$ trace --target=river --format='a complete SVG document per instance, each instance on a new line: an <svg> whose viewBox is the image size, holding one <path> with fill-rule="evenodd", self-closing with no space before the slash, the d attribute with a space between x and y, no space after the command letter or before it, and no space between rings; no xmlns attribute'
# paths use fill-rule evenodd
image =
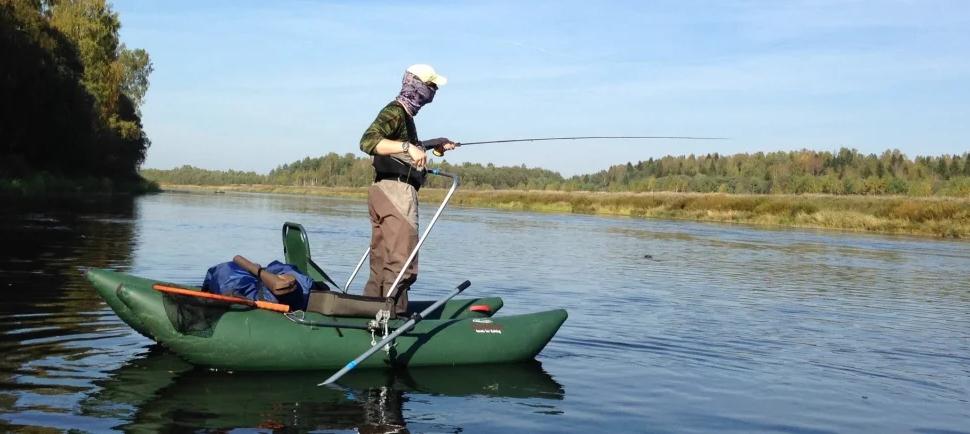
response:
<svg viewBox="0 0 970 434"><path fill-rule="evenodd" d="M565 307L570 317L534 363L358 374L343 392L314 387L327 372L255 373L216 372L191 366L126 327L102 301L81 274L88 267L105 267L163 280L199 284L208 267L241 254L263 263L282 258L280 227L285 220L302 223L308 230L314 259L340 282L347 278L369 240L366 204L359 200L276 195L163 193L135 198L63 199L7 204L0 214L0 287L5 297L0 307L0 431L70 430L144 432L198 430L369 432L890 432L945 433L970 431L970 243L916 238L668 221L449 208L421 252L420 277L411 294L412 300L439 297L467 278L472 282L467 295L503 297L505 305L499 315ZM432 215L435 203L421 209L423 222ZM358 292L366 275L353 285Z"/></svg>

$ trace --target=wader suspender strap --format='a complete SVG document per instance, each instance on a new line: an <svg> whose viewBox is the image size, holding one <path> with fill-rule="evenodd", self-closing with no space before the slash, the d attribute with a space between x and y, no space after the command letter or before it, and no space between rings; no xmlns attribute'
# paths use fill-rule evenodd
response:
<svg viewBox="0 0 970 434"><path fill-rule="evenodd" d="M411 143L420 145L420 141L418 139L416 131L416 127L412 116L405 111L406 115L405 118L406 134L408 139Z"/></svg>
<svg viewBox="0 0 970 434"><path fill-rule="evenodd" d="M405 124L406 134L409 142L414 145L420 145L420 141L418 139L416 131L416 127L412 116L405 111ZM410 179L411 175L412 165L408 163L408 173L406 176ZM397 299L395 296L395 302Z"/></svg>

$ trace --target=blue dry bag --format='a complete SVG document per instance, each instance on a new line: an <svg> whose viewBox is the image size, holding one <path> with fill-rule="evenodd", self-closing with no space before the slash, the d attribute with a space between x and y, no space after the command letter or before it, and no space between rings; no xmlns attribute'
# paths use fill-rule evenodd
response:
<svg viewBox="0 0 970 434"><path fill-rule="evenodd" d="M284 295L277 297L258 279L234 262L228 262L215 265L208 270L202 286L203 290L212 293L245 298L252 300L260 300L290 305L291 310L305 310L310 291L314 286L313 280L300 272L292 265L273 261L264 268L265 272L292 275L296 280L298 289Z"/></svg>

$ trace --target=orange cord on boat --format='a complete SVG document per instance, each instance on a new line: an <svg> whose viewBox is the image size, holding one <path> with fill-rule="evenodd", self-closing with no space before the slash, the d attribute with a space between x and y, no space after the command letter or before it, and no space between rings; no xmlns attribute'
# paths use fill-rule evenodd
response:
<svg viewBox="0 0 970 434"><path fill-rule="evenodd" d="M159 284L155 284L152 288L158 291L166 293L182 295L245 305L267 310L285 313L290 310L289 305L262 301L258 301L237 297L227 296L184 288L170 286Z"/></svg>

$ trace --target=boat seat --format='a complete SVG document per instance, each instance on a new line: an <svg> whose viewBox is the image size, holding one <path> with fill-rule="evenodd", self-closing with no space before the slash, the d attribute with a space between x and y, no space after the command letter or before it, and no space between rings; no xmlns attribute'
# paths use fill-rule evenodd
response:
<svg viewBox="0 0 970 434"><path fill-rule="evenodd" d="M309 295L306 311L319 313L324 315L350 317L374 318L381 311L385 311L390 315L390 319L397 318L395 306L397 302L392 298L371 297L348 294L337 291L312 291Z"/></svg>
<svg viewBox="0 0 970 434"><path fill-rule="evenodd" d="M303 273L307 275L317 282L326 282L331 284L336 288L340 288L311 258L311 253L308 238L305 230L301 224L290 222L284 222L282 230L282 238L284 250L284 261L294 266Z"/></svg>

